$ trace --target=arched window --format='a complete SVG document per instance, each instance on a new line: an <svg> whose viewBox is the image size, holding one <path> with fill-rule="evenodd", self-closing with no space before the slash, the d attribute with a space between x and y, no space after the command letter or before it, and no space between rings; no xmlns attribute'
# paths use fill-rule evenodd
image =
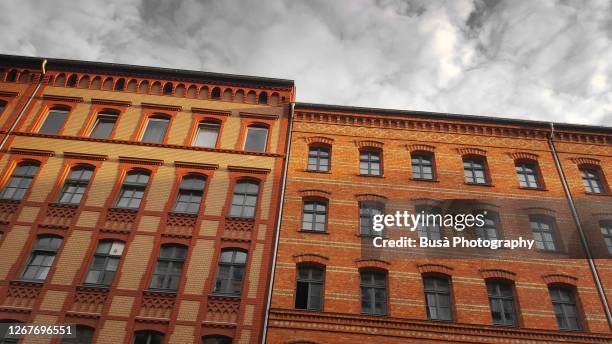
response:
<svg viewBox="0 0 612 344"><path fill-rule="evenodd" d="M68 87L76 87L77 85L77 76L76 74L72 74L68 79L66 85Z"/></svg>
<svg viewBox="0 0 612 344"><path fill-rule="evenodd" d="M252 125L247 128L246 136L244 144L244 151L261 152L265 152L267 143L268 133L268 128L260 125Z"/></svg>
<svg viewBox="0 0 612 344"><path fill-rule="evenodd" d="M104 139L110 138L113 130L118 119L119 113L115 110L111 110L105 109L98 114L95 121L93 125L89 136L93 138L97 138Z"/></svg>
<svg viewBox="0 0 612 344"><path fill-rule="evenodd" d="M247 252L237 249L223 249L219 261L214 293L219 294L238 296L241 294L241 290L244 277L244 273L247 256Z"/></svg>
<svg viewBox="0 0 612 344"><path fill-rule="evenodd" d="M520 160L515 162L515 166L517 175L519 180L520 187L525 188L540 188L541 186L537 162L528 160Z"/></svg>
<svg viewBox="0 0 612 344"><path fill-rule="evenodd" d="M187 250L186 246L174 244L166 244L161 246L160 252L157 261L149 287L149 289L155 290L176 291L180 280Z"/></svg>
<svg viewBox="0 0 612 344"><path fill-rule="evenodd" d="M478 238L485 240L494 240L499 239L500 235L499 234L499 217L497 213L489 211L484 212L482 211L478 213L484 214L483 218L484 222L483 226L480 227L476 226L475 229Z"/></svg>
<svg viewBox="0 0 612 344"><path fill-rule="evenodd" d="M427 315L429 320L444 321L452 321L452 315L451 294L450 281L448 277L440 276L424 276L423 280L424 286L425 298L427 310Z"/></svg>
<svg viewBox="0 0 612 344"><path fill-rule="evenodd" d="M484 157L476 156L469 156L463 158L464 172L465 182L468 184L489 184L486 168L486 161Z"/></svg>
<svg viewBox="0 0 612 344"><path fill-rule="evenodd" d="M264 104L264 105L268 103L268 94L265 92L261 92L259 95L258 99L258 103L260 104Z"/></svg>
<svg viewBox="0 0 612 344"><path fill-rule="evenodd" d="M163 92L164 95L171 95L173 92L173 84L169 82L164 85Z"/></svg>
<svg viewBox="0 0 612 344"><path fill-rule="evenodd" d="M211 93L211 98L217 100L221 98L221 91L219 87L214 87Z"/></svg>
<svg viewBox="0 0 612 344"><path fill-rule="evenodd" d="M434 180L434 174L433 153L416 152L411 154L412 170L412 178L420 180Z"/></svg>
<svg viewBox="0 0 612 344"><path fill-rule="evenodd" d="M303 204L303 210L302 231L326 232L327 214L327 202L320 200L306 200Z"/></svg>
<svg viewBox="0 0 612 344"><path fill-rule="evenodd" d="M0 320L0 344L17 344L20 338L11 336L8 330L8 326L2 326L3 324L12 323L20 323L19 321L11 320Z"/></svg>
<svg viewBox="0 0 612 344"><path fill-rule="evenodd" d="M606 192L604 182L603 174L599 166L591 165L580 165L580 172L586 192L588 193L601 194Z"/></svg>
<svg viewBox="0 0 612 344"><path fill-rule="evenodd" d="M208 336L202 337L202 344L232 344L232 338L224 336L218 335L214 335L212 336Z"/></svg>
<svg viewBox="0 0 612 344"><path fill-rule="evenodd" d="M554 312L557 320L558 326L560 330L581 330L582 327L578 311L577 302L576 291L574 287L565 285L551 285L548 287Z"/></svg>
<svg viewBox="0 0 612 344"><path fill-rule="evenodd" d="M136 331L133 336L132 344L163 344L164 340L164 334L159 332L153 331Z"/></svg>
<svg viewBox="0 0 612 344"><path fill-rule="evenodd" d="M312 265L300 265L297 269L297 280L295 302L295 308L299 309L319 311L322 309L324 272L324 268Z"/></svg>
<svg viewBox="0 0 612 344"><path fill-rule="evenodd" d="M28 161L18 164L10 178L0 193L0 199L22 200L32 183L33 179L37 173L40 165L39 162Z"/></svg>
<svg viewBox="0 0 612 344"><path fill-rule="evenodd" d="M58 200L58 203L65 204L79 204L87 188L94 170L93 167L87 166L74 166L71 170L65 182Z"/></svg>
<svg viewBox="0 0 612 344"><path fill-rule="evenodd" d="M361 201L360 204L360 235L365 236L383 236L383 231L374 231L373 220L374 216L384 214L384 204L380 202L372 201Z"/></svg>
<svg viewBox="0 0 612 344"><path fill-rule="evenodd" d="M112 283L120 261L124 249L125 243L118 240L101 240L97 247L91 264L85 280L85 284L96 285L110 286Z"/></svg>
<svg viewBox="0 0 612 344"><path fill-rule="evenodd" d="M179 213L186 213L195 214L199 211L206 180L204 176L198 175L188 175L183 178L181 182L173 211Z"/></svg>
<svg viewBox="0 0 612 344"><path fill-rule="evenodd" d="M168 117L161 115L154 115L149 118L144 132L141 141L145 142L162 143L165 137L168 126L170 121Z"/></svg>
<svg viewBox="0 0 612 344"><path fill-rule="evenodd" d="M83 325L76 325L75 338L68 338L66 337L61 339L60 344L90 344L93 342L93 338L95 330L91 327Z"/></svg>
<svg viewBox="0 0 612 344"><path fill-rule="evenodd" d="M530 226L532 230L536 248L541 250L550 251L556 251L557 249L554 220L552 217L543 215L533 215L529 216Z"/></svg>
<svg viewBox="0 0 612 344"><path fill-rule="evenodd" d="M230 217L247 218L253 218L255 215L259 189L259 184L257 181L247 180L243 180L236 183L234 190L230 212Z"/></svg>
<svg viewBox="0 0 612 344"><path fill-rule="evenodd" d="M115 82L114 90L117 91L122 91L125 87L125 79L121 78L122 79L117 80L116 84Z"/></svg>
<svg viewBox="0 0 612 344"><path fill-rule="evenodd" d="M65 122L69 112L69 109L62 107L52 107L47 114L45 120L39 129L38 132L42 134L59 134Z"/></svg>
<svg viewBox="0 0 612 344"><path fill-rule="evenodd" d="M215 121L201 121L198 126L193 145L195 146L202 147L215 148L217 143L218 138L220 129L220 123Z"/></svg>
<svg viewBox="0 0 612 344"><path fill-rule="evenodd" d="M486 283L493 324L500 326L508 326L512 327L517 326L517 316L514 295L514 286L512 282L501 280L487 280Z"/></svg>
<svg viewBox="0 0 612 344"><path fill-rule="evenodd" d="M308 162L308 170L312 171L325 172L329 171L330 163L330 148L327 146L314 145L309 147Z"/></svg>
<svg viewBox="0 0 612 344"><path fill-rule="evenodd" d="M17 79L17 70L13 69L12 70L11 69L7 75L6 80L8 82L15 82Z"/></svg>
<svg viewBox="0 0 612 344"><path fill-rule="evenodd" d="M41 235L35 244L28 259L25 269L23 271L21 278L25 280L40 281L44 281L52 265L58 250L61 245L63 238L59 236L45 235Z"/></svg>
<svg viewBox="0 0 612 344"><path fill-rule="evenodd" d="M120 208L135 209L139 208L149 180L150 172L143 170L133 170L128 172L121 188L118 200L117 199L116 207Z"/></svg>
<svg viewBox="0 0 612 344"><path fill-rule="evenodd" d="M381 151L373 149L364 149L360 151L360 175L369 175L378 176L382 174L381 163Z"/></svg>
<svg viewBox="0 0 612 344"><path fill-rule="evenodd" d="M0 100L0 116L3 113L6 107L7 103L6 101Z"/></svg>
<svg viewBox="0 0 612 344"><path fill-rule="evenodd" d="M387 315L387 274L385 271L377 270L362 270L360 273L361 308L361 313L372 315Z"/></svg>

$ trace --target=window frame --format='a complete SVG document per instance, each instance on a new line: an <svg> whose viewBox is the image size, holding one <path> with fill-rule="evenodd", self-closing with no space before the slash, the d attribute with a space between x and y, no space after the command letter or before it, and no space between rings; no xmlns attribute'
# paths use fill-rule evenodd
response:
<svg viewBox="0 0 612 344"><path fill-rule="evenodd" d="M540 190L544 189L544 182L540 170L539 166L538 161L534 160L524 159L515 160L515 172L519 182L519 188L524 189ZM533 176L534 182L530 181L528 177ZM525 182L521 181L521 176L525 176ZM533 171L531 174L527 172L530 167ZM535 182L535 186L531 185Z"/></svg>
<svg viewBox="0 0 612 344"><path fill-rule="evenodd" d="M600 230L600 232L603 238L604 244L606 246L608 253L609 256L612 256L612 220L601 220L597 222Z"/></svg>
<svg viewBox="0 0 612 344"><path fill-rule="evenodd" d="M220 144L221 132L223 122L217 119L203 118L196 122L195 130L193 135L193 139L191 141L191 146L203 148L209 148L214 149L218 148L219 142ZM217 128L215 141L212 146L207 146L197 145L196 143L198 140L200 133L201 127L207 127L211 128L213 127Z"/></svg>
<svg viewBox="0 0 612 344"><path fill-rule="evenodd" d="M479 214L483 214L485 212L484 218L485 224L481 227L476 227L475 230L476 237L485 240L499 240L503 239L501 227L501 219L498 212L484 209L475 212L475 215ZM486 222L489 218L495 225L494 229L496 236L494 237L490 236L489 233L486 229L491 229L491 227L488 227ZM480 235L482 230L482 233L485 235Z"/></svg>
<svg viewBox="0 0 612 344"><path fill-rule="evenodd" d="M297 309L307 311L313 311L320 312L324 311L325 280L326 274L325 267L318 264L306 263L296 265L296 279L295 283L296 287L294 297L294 309ZM298 294L298 285L300 282L307 283L308 293L306 302L307 304L306 308L297 308ZM311 307L311 294L312 296L311 288L313 284L320 286L320 304L316 307ZM309 271L308 278L302 279L300 277L300 269L318 269L321 273L321 281L312 278L312 273Z"/></svg>
<svg viewBox="0 0 612 344"><path fill-rule="evenodd" d="M207 185L208 177L209 176L197 173L187 173L187 174L180 176L177 187L176 196L173 204L171 210L172 213L182 214L197 215L201 211ZM193 197L193 193L197 193L199 191L200 195L200 199L198 203L197 209L193 212L185 211L181 211L177 210L177 206L181 203L192 204L196 204L195 202L191 202L191 197ZM198 178L202 180L203 184L202 189L198 190L198 189L182 187L184 183L186 178ZM190 201L188 202L181 201L182 192L189 192Z"/></svg>
<svg viewBox="0 0 612 344"><path fill-rule="evenodd" d="M32 189L32 187L42 167L42 161L25 159L23 160L17 160L11 168L11 173L6 175L7 177L2 186L0 190L0 199L2 200L15 201L20 202L27 198ZM15 192L10 198L6 198L5 194L10 182L15 176L17 169L24 165L37 166L36 170L32 176L28 175L27 170L25 175L19 175L16 177L20 178L19 185L23 182L23 178L29 178L29 183L27 188L17 188L10 186L13 188L21 190L25 190L22 195L18 198L14 198Z"/></svg>
<svg viewBox="0 0 612 344"><path fill-rule="evenodd" d="M325 173L331 173L331 152L332 150L330 145L318 144L309 144L308 147L308 152L306 164L306 170L310 172ZM327 168L323 170L321 167L321 159L327 159ZM315 160L314 168L311 168L310 158ZM321 157L321 152L326 151L328 157ZM316 150L317 155L312 156L313 149Z"/></svg>
<svg viewBox="0 0 612 344"><path fill-rule="evenodd" d="M127 245L125 241L107 238L105 239L100 239L97 244L92 256L89 266L82 284L91 286L104 287L108 288L112 286L115 280L117 272ZM101 271L100 275L95 283L91 282L87 282L89 274L94 269L94 265L96 258L104 259L104 266L102 270L97 269L94 271ZM105 253L99 253L98 251L102 243L110 243L109 252ZM114 245L120 243L123 245L120 254L116 255L111 254ZM108 270L108 264L110 260L115 260L117 261L115 270ZM112 277L109 284L102 283L104 282L106 274L112 272Z"/></svg>
<svg viewBox="0 0 612 344"><path fill-rule="evenodd" d="M239 178L234 182L233 189L230 195L229 202L228 212L227 213L229 218L249 219L253 219L257 218L258 214L262 186L263 182L259 180L255 179L247 178ZM257 185L257 194L253 194L248 192L248 185L246 191L237 195L243 196L244 200L241 204L234 204L235 198L237 194L236 188L237 190L239 183L253 184ZM253 216L245 216L245 207L252 207L245 204L246 200L248 196L255 196L255 203L253 207ZM237 216L232 215L233 213L234 206L240 207L240 214Z"/></svg>
<svg viewBox="0 0 612 344"><path fill-rule="evenodd" d="M559 331L584 331L584 319L582 309L580 304L577 290L575 286L555 283L547 285L552 308L556 320ZM566 327L562 327L557 312L556 305L561 305L562 314L566 323L568 319L567 313L564 306L567 305L573 306L575 314L577 328ZM567 301L557 300L553 300L553 290L565 291L571 296L571 300Z"/></svg>
<svg viewBox="0 0 612 344"><path fill-rule="evenodd" d="M381 148L371 147L364 147L359 150L359 176L376 177L383 177L384 172L383 167L383 151ZM371 166L377 162L372 160L373 155L378 157L378 174L373 174L372 171L374 170ZM362 173L363 170L361 166L363 162L367 164L367 168L365 169L367 173ZM364 160L361 156L367 153L367 160Z"/></svg>
<svg viewBox="0 0 612 344"><path fill-rule="evenodd" d="M414 151L410 153L411 171L411 180L424 181L436 181L437 179L435 159L435 154L431 152L425 151ZM423 171L423 167L428 165L422 165L423 157L428 158L429 164L428 166L431 168L431 178L422 177L425 173ZM418 162L421 164L417 164L419 171L419 176L415 176L415 170L414 172L415 165L415 161L414 163L415 158L419 158Z"/></svg>
<svg viewBox="0 0 612 344"><path fill-rule="evenodd" d="M435 226L429 225L421 226L419 221L417 225L417 234L418 238L425 237L429 240L438 240L442 239L443 235L443 227L439 225ZM415 214L420 214L423 212L425 216L429 214L435 215L439 214L443 216L444 215L441 208L437 206L423 205L417 205L415 208ZM431 231L430 228L437 228L437 231ZM433 234L437 233L437 236L432 236L432 232ZM420 235L423 233L427 234L424 236Z"/></svg>
<svg viewBox="0 0 612 344"><path fill-rule="evenodd" d="M514 282L509 280L493 278L494 279L486 279L485 283L487 290L487 295L491 312L491 318L494 326L505 327L519 327L519 314L517 304L517 299L516 288ZM498 304L501 305L501 314L505 321L505 310L504 301L510 301L512 308L512 316L514 317L510 323L504 322L497 324L493 316L493 300L498 301ZM504 296L500 288L501 284L510 288L511 295ZM497 294L492 296L489 289L490 285L495 285Z"/></svg>
<svg viewBox="0 0 612 344"><path fill-rule="evenodd" d="M359 270L360 301L360 314L374 316L389 316L389 282L388 271L374 268L365 268ZM384 297L384 310L380 313L376 313L376 291L384 289L385 294ZM369 296L372 302L371 306L372 312L365 311L363 306L364 300L364 288L367 288ZM384 275L384 287L376 284L375 274ZM370 278L370 282L373 280L373 283L363 283L363 274L372 274L372 278Z"/></svg>
<svg viewBox="0 0 612 344"><path fill-rule="evenodd" d="M129 342L132 344L137 344L136 341L136 336L140 333L145 334L148 336L147 337L144 344L151 344L152 342L152 336L160 336L159 340L160 340L161 343L164 343L165 339L165 333L153 330L140 330L138 331L133 331L132 334L132 340Z"/></svg>
<svg viewBox="0 0 612 344"><path fill-rule="evenodd" d="M383 202L374 200L363 200L359 202L359 236L364 237L384 237L384 229L380 231L374 231L373 226L373 222L369 229L368 233L364 233L363 228L364 230L364 225L363 220L365 217L363 213L364 206L369 205L375 205L372 207L367 207L370 209L377 209L377 208L381 211L380 214L385 214L385 205ZM370 212L370 218L377 214L372 215ZM369 220L372 221L372 219Z"/></svg>
<svg viewBox="0 0 612 344"><path fill-rule="evenodd" d="M241 297L244 285L249 259L249 252L244 249L236 247L226 247L221 249L218 258L213 290L214 295L233 297ZM240 290L236 292L231 290L234 281L235 271L237 269L242 269L240 284ZM231 262L223 262L222 257L224 252L232 252ZM235 261L238 253L243 253L245 257L244 263L236 263ZM223 279L221 276L222 267L228 267L227 278ZM225 289L221 290L219 283L224 280L227 280Z"/></svg>
<svg viewBox="0 0 612 344"><path fill-rule="evenodd" d="M593 195L605 195L609 194L609 191L606 179L600 166L592 164L580 164L579 167L579 172L585 193ZM599 192L593 191L593 181L596 181ZM590 172L593 176L585 179L585 172ZM589 185L587 188L587 184Z"/></svg>
<svg viewBox="0 0 612 344"><path fill-rule="evenodd" d="M80 205L85 197L90 185L94 175L95 171L95 167L91 165L83 164L76 164L69 169L63 184L62 185L57 198L57 203L65 205ZM63 198L65 194L68 194L68 188L76 186L78 191L80 187L83 188L83 192L82 192L78 202L62 202L62 198ZM73 172L78 169L89 170L91 173L87 180L81 178L77 179L72 179L71 176ZM71 201L78 192L73 192L72 191ZM73 185L69 185L70 182Z"/></svg>
<svg viewBox="0 0 612 344"><path fill-rule="evenodd" d="M151 275L147 290L156 292L177 293L181 287L181 283L188 254L189 248L188 246L182 244L171 242L160 244L156 260ZM171 249L172 256L168 257L161 257L165 247ZM161 288L160 286L153 286L157 276L163 276ZM157 271L161 263L167 263L164 274ZM178 263L180 263L180 271L178 274L172 272ZM176 288L172 288L171 283L173 278L176 278ZM183 255L182 259L176 255L176 254L182 251Z"/></svg>
<svg viewBox="0 0 612 344"><path fill-rule="evenodd" d="M138 168L134 168L127 171L123 177L118 189L117 193L117 197L114 203L114 207L118 209L139 210L142 206L143 200L147 199L146 198L146 193L150 184L152 175L152 171L146 169ZM123 198L126 186L133 188L142 188L142 196L139 200L138 207L123 207L119 206L119 204ZM133 173L135 174L141 172L148 176L147 183L143 185L142 183L136 183L126 182L127 178ZM134 199L134 197L129 197L130 201L128 204ZM130 190L134 192L136 190Z"/></svg>
<svg viewBox="0 0 612 344"><path fill-rule="evenodd" d="M462 157L463 176L464 184L471 185L490 186L492 182L491 181L491 177L489 174L489 170L486 156L478 155L466 155ZM476 171L480 171L481 170L474 167L474 162L480 161L482 169L482 173L484 181L479 183ZM466 176L466 168L470 171L471 177ZM469 168L465 166L468 161L470 164ZM475 181L469 181L468 178L471 178Z"/></svg>
<svg viewBox="0 0 612 344"><path fill-rule="evenodd" d="M455 310L453 293L452 278L451 276L440 274L426 274L422 276L422 278L427 320L431 321L440 322L455 322L455 316L454 312ZM439 306L440 302L439 296L448 296L448 305L449 319L443 319L438 316L435 320L432 316L430 311L430 307L428 299L428 294L434 295L436 300L436 313L440 314L440 308L444 308ZM437 290L437 283L435 282L434 285L435 285L434 290L428 290L426 280L430 279L433 281L446 281L447 285L447 292Z"/></svg>
<svg viewBox="0 0 612 344"><path fill-rule="evenodd" d="M84 331L82 330L91 331L91 335L90 339L88 343L90 344L93 343L93 340L95 336L95 328L87 325L77 324L76 323L75 330L75 336L77 337L71 338L61 338L59 342L57 343L62 344L82 344L84 338L79 338L79 330ZM82 335L82 331L80 334Z"/></svg>
<svg viewBox="0 0 612 344"><path fill-rule="evenodd" d="M529 224L536 249L541 252L560 252L561 248L561 244L558 237L557 227L555 218L553 216L541 214L531 214L528 216ZM537 233L539 233L542 238L539 242L535 235L536 233L533 226L534 222L538 224L537 229L538 229ZM544 232L550 233L551 239L550 241L543 239L542 233L546 233ZM541 225L542 223L546 224L551 229L547 231L541 229L543 229ZM553 249L548 249L546 243L548 242L553 244ZM538 247L541 241L543 248Z"/></svg>
<svg viewBox="0 0 612 344"><path fill-rule="evenodd" d="M327 227L329 215L329 204L328 200L321 198L305 198L302 202L302 218L300 226L300 231L304 232L315 233L327 233ZM317 215L321 215L317 208L318 205L323 205L324 209L324 213L322 214L324 217L323 230L317 230L316 227L317 224L322 223L316 221ZM311 224L310 229L304 228L305 220L307 214L311 214L313 217L311 222L308 222ZM312 203L314 207L312 211L307 211L306 208L307 203Z"/></svg>
<svg viewBox="0 0 612 344"><path fill-rule="evenodd" d="M119 110L110 108L103 108L102 110L96 111L92 119L92 123L86 133L87 137L97 139L113 139L119 120L121 113ZM94 132L96 131L97 125L101 122L101 118L111 118L112 116L114 119L113 125L107 137L103 137L93 136Z"/></svg>
<svg viewBox="0 0 612 344"><path fill-rule="evenodd" d="M45 107L43 114L40 119L35 128L35 133L43 135L62 135L64 129L68 121L70 115L72 111L72 107L65 104L53 104ZM48 118L50 114L55 111L60 112L65 112L65 117L55 133L41 132L41 131L45 125Z"/></svg>
<svg viewBox="0 0 612 344"><path fill-rule="evenodd" d="M265 124L259 123L252 123L247 125L245 129L244 138L242 146L242 150L246 152L263 153L268 152L268 147L270 136L270 126ZM249 132L251 129L256 130L265 130L266 132L265 141L263 146L263 150L257 150L247 149L247 142L249 138Z"/></svg>
<svg viewBox="0 0 612 344"><path fill-rule="evenodd" d="M30 250L20 274L19 280L44 283L52 270L57 257L62 247L65 238L61 236L52 234L41 234L37 236ZM43 267L48 268L43 279L35 278L26 278L25 275L28 270L32 267L35 259L39 255L41 256L52 257L48 265L37 264L36 276L40 273L40 268ZM48 238L49 239L59 239L60 241L56 249L51 248L51 249L44 247L43 248L39 247L39 240Z"/></svg>
<svg viewBox="0 0 612 344"><path fill-rule="evenodd" d="M168 138L172 116L164 113L154 113L147 116L145 120L143 125L142 132L140 135L139 142L157 144L165 144ZM166 127L160 141L149 141L145 140L149 126L152 121L158 121L156 122L166 121Z"/></svg>

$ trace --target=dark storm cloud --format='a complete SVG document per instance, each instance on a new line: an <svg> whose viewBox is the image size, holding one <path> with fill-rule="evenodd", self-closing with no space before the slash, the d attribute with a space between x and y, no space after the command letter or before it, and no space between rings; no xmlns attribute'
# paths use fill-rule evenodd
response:
<svg viewBox="0 0 612 344"><path fill-rule="evenodd" d="M139 64L296 79L299 101L504 116L583 123L611 125L612 113L612 11L610 1L495 0L415 1L384 0L316 1L136 1L34 1L14 0L0 3L0 29L0 52L7 53Z"/></svg>

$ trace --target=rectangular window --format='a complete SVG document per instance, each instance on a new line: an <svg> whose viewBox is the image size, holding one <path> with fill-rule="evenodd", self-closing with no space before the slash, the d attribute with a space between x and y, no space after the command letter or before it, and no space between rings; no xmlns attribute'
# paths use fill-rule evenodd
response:
<svg viewBox="0 0 612 344"><path fill-rule="evenodd" d="M425 237L431 240L441 240L441 226L442 222L441 209L437 208L420 207L416 209L416 213L422 215L422 220L417 224L417 228L419 237Z"/></svg>
<svg viewBox="0 0 612 344"><path fill-rule="evenodd" d="M139 209L143 197L149 180L149 176L148 172L137 170L128 172L121 189L119 197L116 204L116 208Z"/></svg>
<svg viewBox="0 0 612 344"><path fill-rule="evenodd" d="M549 286L549 291L558 326L560 330L580 330L581 328L578 313L575 292L572 288L561 286Z"/></svg>
<svg viewBox="0 0 612 344"><path fill-rule="evenodd" d="M539 188L539 185L536 165L532 163L520 162L516 164L516 171L519 181L520 186L526 188Z"/></svg>
<svg viewBox="0 0 612 344"><path fill-rule="evenodd" d="M235 186L230 213L230 217L247 218L253 218L255 215L257 201L259 188L259 184L254 181L240 181Z"/></svg>
<svg viewBox="0 0 612 344"><path fill-rule="evenodd" d="M61 237L53 236L40 236L38 239L28 259L26 267L22 274L22 278L26 280L44 281L52 265L58 250L63 240Z"/></svg>
<svg viewBox="0 0 612 344"><path fill-rule="evenodd" d="M450 293L450 284L448 278L436 277L424 277L424 287L428 318L429 320L444 321L452 321L452 317Z"/></svg>
<svg viewBox="0 0 612 344"><path fill-rule="evenodd" d="M194 146L202 147L215 148L218 138L219 133L220 125L216 123L208 123L204 122L199 124L197 131L196 137L194 142Z"/></svg>
<svg viewBox="0 0 612 344"><path fill-rule="evenodd" d="M244 146L244 150L246 151L261 152L265 152L266 148L268 132L268 128L256 127L248 127Z"/></svg>
<svg viewBox="0 0 612 344"><path fill-rule="evenodd" d="M384 208L383 204L376 202L369 201L365 201L360 203L360 234L364 236L382 236L384 232L380 231L375 231L373 228L373 217L376 215L380 215L384 213Z"/></svg>
<svg viewBox="0 0 612 344"><path fill-rule="evenodd" d="M169 119L163 118L151 117L148 121L145 131L142 138L142 141L145 142L162 143L164 139L169 122Z"/></svg>
<svg viewBox="0 0 612 344"><path fill-rule="evenodd" d="M66 180L58 201L59 203L66 204L79 204L86 190L90 180L93 173L93 169L88 167L77 166L71 170L70 174Z"/></svg>
<svg viewBox="0 0 612 344"><path fill-rule="evenodd" d="M169 245L162 245L151 281L149 288L155 290L176 291L181 277L184 262L187 250L185 246L167 244Z"/></svg>
<svg viewBox="0 0 612 344"><path fill-rule="evenodd" d="M298 273L296 291L295 308L298 309L311 310L318 311L322 309L322 301L323 279L324 271L322 268L310 266L302 266L298 268L297 275Z"/></svg>
<svg viewBox="0 0 612 344"><path fill-rule="evenodd" d="M362 271L360 274L361 308L361 312L364 314L375 315L387 315L387 278L386 273L378 271Z"/></svg>
<svg viewBox="0 0 612 344"><path fill-rule="evenodd" d="M362 151L360 154L360 174L365 175L372 175L376 176L381 175L381 165L380 152L374 151Z"/></svg>
<svg viewBox="0 0 612 344"><path fill-rule="evenodd" d="M475 228L476 232L478 238L485 240L495 240L499 239L498 224L498 216L491 212L487 212L484 216L484 222L483 226Z"/></svg>
<svg viewBox="0 0 612 344"><path fill-rule="evenodd" d="M85 282L87 284L110 286L112 283L119 264L120 259L124 249L124 243L120 241L103 241L99 243L93 258L90 268L86 277Z"/></svg>
<svg viewBox="0 0 612 344"><path fill-rule="evenodd" d="M18 165L13 172L10 178L0 193L0 199L17 200L21 200L30 187L39 167L40 166L36 163L25 162Z"/></svg>
<svg viewBox="0 0 612 344"><path fill-rule="evenodd" d="M604 242L607 248L610 255L612 255L612 221L600 221L599 223L601 232L603 236L604 240Z"/></svg>
<svg viewBox="0 0 612 344"><path fill-rule="evenodd" d="M311 231L324 232L326 228L327 207L326 203L322 202L314 201L305 201L303 209L303 215L302 230L307 231Z"/></svg>
<svg viewBox="0 0 612 344"><path fill-rule="evenodd" d="M418 154L420 155L412 155L412 176L414 179L433 180L433 168L432 157L428 155Z"/></svg>
<svg viewBox="0 0 612 344"><path fill-rule="evenodd" d="M600 171L594 168L581 168L580 170L583 182L586 192L598 194L602 194L602 185L600 177Z"/></svg>
<svg viewBox="0 0 612 344"><path fill-rule="evenodd" d="M516 318L517 320L514 302L514 294L513 285L510 283L499 281L489 281L486 283L493 322L494 325L505 326L517 326Z"/></svg>
<svg viewBox="0 0 612 344"><path fill-rule="evenodd" d="M44 122L40 128L38 132L42 134L58 134L64 123L68 115L68 111L59 109L53 109L49 111Z"/></svg>
<svg viewBox="0 0 612 344"><path fill-rule="evenodd" d="M203 176L193 175L188 175L183 178L180 185L179 190L174 208L174 212L179 213L197 214L199 210L205 185L205 179Z"/></svg>
<svg viewBox="0 0 612 344"><path fill-rule="evenodd" d="M219 262L214 292L220 294L225 294L235 296L239 296L241 293L242 282L244 277L244 272L247 256L246 252L232 249L222 250Z"/></svg>
<svg viewBox="0 0 612 344"><path fill-rule="evenodd" d="M538 216L530 217L530 224L533 234L535 242L536 247L541 250L552 251L556 250L554 235L554 225L552 220L548 218Z"/></svg>
<svg viewBox="0 0 612 344"><path fill-rule="evenodd" d="M325 172L329 171L329 149L322 147L310 147L309 151L308 162L308 170L313 171Z"/></svg>
<svg viewBox="0 0 612 344"><path fill-rule="evenodd" d="M110 113L100 113L96 118L96 120L91 130L90 137L95 138L106 139L110 137L115 125L118 118L118 115Z"/></svg>
<svg viewBox="0 0 612 344"><path fill-rule="evenodd" d="M469 184L488 184L485 171L485 164L483 159L479 158L463 158L465 182Z"/></svg>

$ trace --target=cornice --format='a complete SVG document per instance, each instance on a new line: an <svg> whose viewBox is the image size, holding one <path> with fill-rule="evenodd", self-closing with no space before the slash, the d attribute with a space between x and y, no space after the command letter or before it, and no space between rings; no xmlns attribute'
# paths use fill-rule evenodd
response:
<svg viewBox="0 0 612 344"><path fill-rule="evenodd" d="M68 158L77 159L87 160L104 161L108 159L108 155L96 154L87 153L69 152L64 152L63 154L64 158Z"/></svg>
<svg viewBox="0 0 612 344"><path fill-rule="evenodd" d="M182 168L194 169L211 170L215 170L219 168L219 164L215 164L199 163L192 162L174 161L174 165L177 167Z"/></svg>
<svg viewBox="0 0 612 344"><path fill-rule="evenodd" d="M42 156L51 157L55 155L55 152L48 150L41 150L35 149L21 148L13 147L9 149L9 153L14 154L25 155Z"/></svg>
<svg viewBox="0 0 612 344"><path fill-rule="evenodd" d="M312 137L305 137L304 139L307 144L318 143L322 144L331 145L333 144L334 139L332 138L321 136L314 136Z"/></svg>
<svg viewBox="0 0 612 344"><path fill-rule="evenodd" d="M271 170L266 168L247 167L237 166L233 166L231 165L226 168L231 172L249 173L258 174L267 174L271 172Z"/></svg>
<svg viewBox="0 0 612 344"><path fill-rule="evenodd" d="M243 118L249 118L263 120L278 120L279 116L278 115L270 114L261 114L253 113L241 112L240 111L239 116Z"/></svg>
<svg viewBox="0 0 612 344"><path fill-rule="evenodd" d="M523 159L528 160L532 160L537 161L538 159L538 155L536 154L531 153L527 152L513 152L508 155L514 160L519 160Z"/></svg>
<svg viewBox="0 0 612 344"><path fill-rule="evenodd" d="M468 155L473 155L486 156L486 150L478 149L480 148L470 147L463 147L461 148L457 148L456 150L461 156Z"/></svg>
<svg viewBox="0 0 612 344"><path fill-rule="evenodd" d="M41 96L43 100L57 101L66 102L71 102L82 103L84 98L80 97L75 97L59 95L53 95L45 94Z"/></svg>
<svg viewBox="0 0 612 344"><path fill-rule="evenodd" d="M422 144L409 144L405 147L411 152L415 152L420 151L433 153L435 150L435 146L428 145Z"/></svg>
<svg viewBox="0 0 612 344"><path fill-rule="evenodd" d="M163 165L164 161L159 159L151 159L135 157L131 157L119 156L118 158L119 162L124 163L134 164L149 165L154 165L159 166Z"/></svg>
<svg viewBox="0 0 612 344"><path fill-rule="evenodd" d="M178 105L157 104L151 103L142 103L139 105L143 108L153 109L157 110L168 111L177 112L182 111L182 107Z"/></svg>
<svg viewBox="0 0 612 344"><path fill-rule="evenodd" d="M131 101L116 100L106 99L99 99L93 98L89 101L93 104L104 105L115 106L119 106L128 107L132 105Z"/></svg>
<svg viewBox="0 0 612 344"><path fill-rule="evenodd" d="M20 93L18 92L4 91L0 91L0 97L15 97L19 96Z"/></svg>
<svg viewBox="0 0 612 344"><path fill-rule="evenodd" d="M232 111L228 111L216 109L200 108L196 107L192 107L191 110L194 113L211 115L224 116L230 116Z"/></svg>

